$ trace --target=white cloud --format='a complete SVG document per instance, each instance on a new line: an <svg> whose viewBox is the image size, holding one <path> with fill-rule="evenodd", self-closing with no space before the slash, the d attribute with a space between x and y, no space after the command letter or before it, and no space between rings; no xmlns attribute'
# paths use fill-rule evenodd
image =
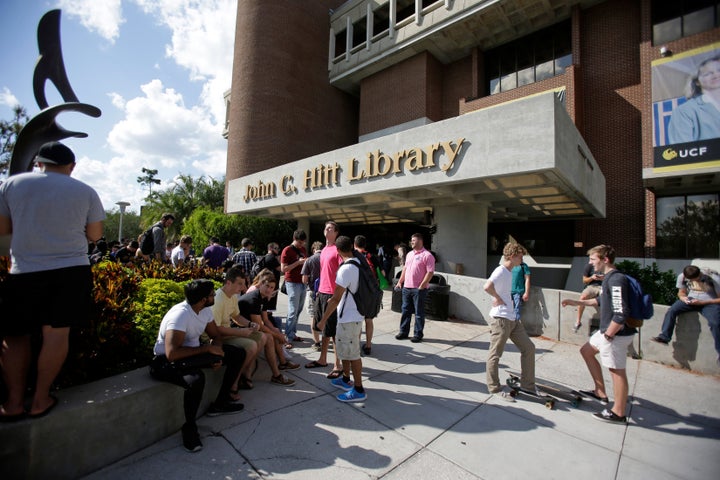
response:
<svg viewBox="0 0 720 480"><path fill-rule="evenodd" d="M147 193L136 181L143 167L159 170L157 176L162 182L161 188L166 188L179 173L189 174L194 177L209 176L217 179L225 174L227 145L207 111L200 107L187 107L181 94L170 88L166 88L159 79L140 86L144 96L125 101L118 95L113 95L113 104L123 111L124 119L114 125L107 138L108 145L114 154L109 162L86 158L79 160L74 176L97 189L107 210L118 200L131 201L131 211L139 206Z"/></svg>
<svg viewBox="0 0 720 480"><path fill-rule="evenodd" d="M160 23L169 27L172 32L171 43L166 46L167 55L179 65L189 70L191 80L205 82L201 99L203 105L211 111L216 124L223 125L225 120L224 92L230 88L231 82L237 0L135 0L144 11L155 16Z"/></svg>
<svg viewBox="0 0 720 480"><path fill-rule="evenodd" d="M11 91L7 87L3 87L2 91L0 91L0 105L4 105L12 108L19 105L19 101Z"/></svg>
<svg viewBox="0 0 720 480"><path fill-rule="evenodd" d="M89 30L98 34L103 38L113 43L119 35L120 25L125 22L122 13L121 0L59 0L59 7L70 16L79 18L81 24Z"/></svg>

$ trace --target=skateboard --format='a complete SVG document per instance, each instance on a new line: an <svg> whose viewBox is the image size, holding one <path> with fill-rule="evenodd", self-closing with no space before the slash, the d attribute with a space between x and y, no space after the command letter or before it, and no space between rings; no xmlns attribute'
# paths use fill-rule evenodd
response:
<svg viewBox="0 0 720 480"><path fill-rule="evenodd" d="M539 395L532 391L521 388L519 378L511 374L511 377L507 379L506 383L510 390L510 394L514 399L521 395L526 397L532 400L543 404L548 409L552 410L555 405L555 399L548 395Z"/></svg>
<svg viewBox="0 0 720 480"><path fill-rule="evenodd" d="M583 395L579 392L554 382L546 380L538 381L536 378L536 385L537 389L547 394L551 397L571 403L573 407L578 408L583 399ZM514 389L515 387L520 388L520 376L518 372L508 371L510 377L507 381L508 386Z"/></svg>

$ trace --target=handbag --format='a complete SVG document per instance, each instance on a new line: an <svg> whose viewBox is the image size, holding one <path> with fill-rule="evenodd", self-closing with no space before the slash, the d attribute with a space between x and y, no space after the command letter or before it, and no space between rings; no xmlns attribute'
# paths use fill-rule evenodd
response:
<svg viewBox="0 0 720 480"><path fill-rule="evenodd" d="M280 288L280 292L286 295L287 295L286 281L283 281L283 282Z"/></svg>

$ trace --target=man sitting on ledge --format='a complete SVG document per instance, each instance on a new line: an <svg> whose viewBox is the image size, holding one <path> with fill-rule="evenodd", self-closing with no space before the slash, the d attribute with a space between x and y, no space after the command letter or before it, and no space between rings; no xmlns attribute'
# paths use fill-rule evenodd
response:
<svg viewBox="0 0 720 480"><path fill-rule="evenodd" d="M661 333L657 336L652 338L653 341L664 344L668 344L672 338L677 318L682 313L694 311L700 312L707 320L715 343L715 348L718 354L718 363L720 363L720 286L714 278L710 275L703 273L699 267L692 265L684 267L683 272L677 278L678 298L665 315Z"/></svg>
<svg viewBox="0 0 720 480"><path fill-rule="evenodd" d="M150 366L150 373L155 379L172 383L185 388L184 399L185 423L182 428L183 445L189 452L196 452L202 449L196 422L197 413L201 402L205 384L205 378L202 368L210 367L217 370L223 363L227 366L222 383L215 400L208 410L208 416L239 413L245 406L241 403L233 402L231 395L231 388L239 374L246 355L244 349L222 344L222 336L215 323L211 307L214 303L215 290L212 281L205 279L191 280L184 288L186 300L172 307L162 320L154 350L155 356ZM207 333L212 340L210 344L201 345L200 340L201 333Z"/></svg>

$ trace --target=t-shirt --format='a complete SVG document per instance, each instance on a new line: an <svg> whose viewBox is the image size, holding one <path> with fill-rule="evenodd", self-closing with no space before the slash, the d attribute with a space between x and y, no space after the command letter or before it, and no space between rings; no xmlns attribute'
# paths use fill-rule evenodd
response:
<svg viewBox="0 0 720 480"><path fill-rule="evenodd" d="M207 260L207 265L213 268L218 268L222 266L224 262L228 259L229 255L229 251L227 248L217 244L213 244L212 246L206 247L203 253L203 257Z"/></svg>
<svg viewBox="0 0 720 480"><path fill-rule="evenodd" d="M315 279L319 278L320 272L320 252L316 252L304 262L301 271L301 275L308 275L308 286L312 289L314 285Z"/></svg>
<svg viewBox="0 0 720 480"><path fill-rule="evenodd" d="M215 322L218 326L227 327L231 327L235 324L230 319L240 313L238 302L235 295L229 296L226 295L222 288L216 289L215 301L211 308Z"/></svg>
<svg viewBox="0 0 720 480"><path fill-rule="evenodd" d="M182 346L193 347L200 347L200 337L205 330L208 323L213 321L213 315L212 311L209 307L202 309L197 315L189 304L185 301L173 306L166 314L161 322L159 332L154 349L154 355L165 355L165 347L166 331L171 330L181 331L185 332L185 337Z"/></svg>
<svg viewBox="0 0 720 480"><path fill-rule="evenodd" d="M422 282L423 279L428 272L434 272L435 266L435 259L431 252L423 248L420 251L412 250L406 255L404 268L405 270L403 287L408 288L418 288Z"/></svg>
<svg viewBox="0 0 720 480"><path fill-rule="evenodd" d="M346 289L346 293L344 293L337 308L337 319L338 323L347 323L351 322L364 321L364 317L358 311L353 295L347 293L347 288L351 292L357 292L359 281L359 269L353 265L341 264L337 272L336 279L336 284Z"/></svg>
<svg viewBox="0 0 720 480"><path fill-rule="evenodd" d="M65 174L50 172L28 172L9 177L0 184L0 214L11 219L13 233L10 246L11 260L11 274L16 274L52 270L69 267L89 265L86 225L105 220L105 213L98 195L90 186Z"/></svg>
<svg viewBox="0 0 720 480"><path fill-rule="evenodd" d="M333 294L335 286L335 278L339 266L343 261L342 257L338 254L336 245L329 246L325 246L321 252L320 257L320 279L318 293Z"/></svg>
<svg viewBox="0 0 720 480"><path fill-rule="evenodd" d="M630 287L626 276L617 270L613 270L604 276L598 301L600 308L600 330L603 334L612 322L623 324L624 328L615 335L622 336L637 334L637 329L631 328L625 324L626 319L629 314L630 296Z"/></svg>
<svg viewBox="0 0 720 480"><path fill-rule="evenodd" d="M173 266L177 267L182 259L183 263L185 259L185 252L181 245L179 245L174 248L173 249L171 255L171 261Z"/></svg>
<svg viewBox="0 0 720 480"><path fill-rule="evenodd" d="M512 283L511 294L525 294L525 275L531 275L529 266L524 262L519 265L514 267L512 271Z"/></svg>
<svg viewBox="0 0 720 480"><path fill-rule="evenodd" d="M513 310L513 303L511 294L512 272L503 265L499 265L493 272L489 279L493 284L495 290L498 295L503 301L505 305L493 306L490 311L490 316L504 318L508 320L515 321L515 314Z"/></svg>
<svg viewBox="0 0 720 480"><path fill-rule="evenodd" d="M261 295L260 290L256 288L257 289L250 290L238 299L238 306L240 314L247 319L251 319L251 315L261 315L263 308L264 301Z"/></svg>
<svg viewBox="0 0 720 480"><path fill-rule="evenodd" d="M296 247L293 245L289 245L283 249L280 259L281 264L289 265L295 263L300 258L306 258L307 255L305 247ZM297 283L302 283L302 265L298 265L291 270L284 272L284 277L286 282Z"/></svg>
<svg viewBox="0 0 720 480"><path fill-rule="evenodd" d="M702 273L698 279L692 280L686 280L682 272L677 278L676 287L679 289L683 288L686 289L688 297L691 297L697 300L711 300L717 298L720 294L720 286L716 285L711 276Z"/></svg>

